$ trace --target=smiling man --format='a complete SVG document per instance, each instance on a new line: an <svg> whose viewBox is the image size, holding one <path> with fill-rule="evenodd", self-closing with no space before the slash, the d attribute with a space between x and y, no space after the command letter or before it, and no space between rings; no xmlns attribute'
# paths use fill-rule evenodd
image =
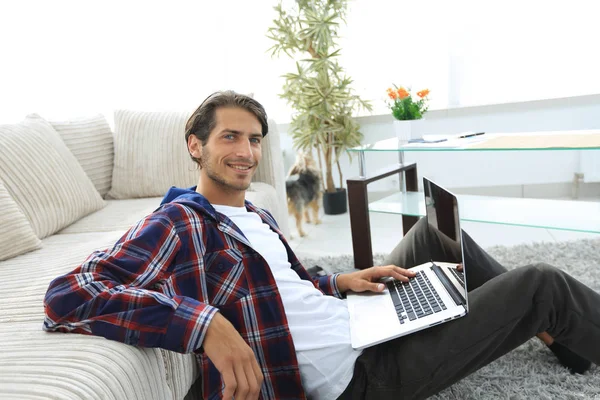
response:
<svg viewBox="0 0 600 400"><path fill-rule="evenodd" d="M441 390L511 350L537 334L554 348L564 365L579 361L578 372L584 372L591 364L558 343L563 343L595 362L600 362L600 296L569 276L550 266L534 265L507 272L465 234L465 262L469 262L471 313L458 320L359 351L351 348L348 310L343 294L348 290L381 292L385 286L378 281L387 276L407 282L415 273L405 269L434 259L446 259L460 251L442 235L427 228L426 219L416 224L391 254L390 265L312 279L295 256L270 213L245 201L245 193L261 157L261 141L268 132L267 117L263 107L251 98L231 92L217 92L204 101L187 122L185 135L190 155L199 166L199 179L196 188L169 190L158 209L134 225L112 248L92 253L77 269L52 281L45 297L44 330L98 335L132 345L160 348L197 355L204 399L249 399L424 398ZM465 356L459 356L448 348L468 348Z"/></svg>
<svg viewBox="0 0 600 400"><path fill-rule="evenodd" d="M199 109L188 124L186 138L192 159L200 165L200 177L196 191L204 195L211 204L218 204L242 207L244 205L245 191L249 188L253 174L262 157L261 148L261 141L268 128L265 120L266 116L257 117L254 113L243 108L229 107L222 107L214 109L215 119L213 133L209 130L210 126L203 127L203 109Z"/></svg>

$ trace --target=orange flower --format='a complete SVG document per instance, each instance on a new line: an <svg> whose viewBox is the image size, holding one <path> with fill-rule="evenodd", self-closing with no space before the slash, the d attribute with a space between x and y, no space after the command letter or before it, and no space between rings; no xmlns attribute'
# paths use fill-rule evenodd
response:
<svg viewBox="0 0 600 400"><path fill-rule="evenodd" d="M400 99L403 99L409 96L410 94L402 87L397 90L397 93Z"/></svg>
<svg viewBox="0 0 600 400"><path fill-rule="evenodd" d="M395 100L397 97L397 93L393 90L390 88L388 88L387 91L388 96L393 100Z"/></svg>
<svg viewBox="0 0 600 400"><path fill-rule="evenodd" d="M423 90L418 92L417 95L421 98L422 98L428 95L430 91L428 90L430 89L425 89Z"/></svg>

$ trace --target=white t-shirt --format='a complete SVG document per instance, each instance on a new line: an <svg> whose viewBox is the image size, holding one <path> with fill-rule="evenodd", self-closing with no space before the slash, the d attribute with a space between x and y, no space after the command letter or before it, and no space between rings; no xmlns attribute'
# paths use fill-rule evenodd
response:
<svg viewBox="0 0 600 400"><path fill-rule="evenodd" d="M355 361L362 352L352 349L350 339L349 316L346 301L332 296L327 296L313 286L312 282L300 279L289 263L285 247L277 235L267 224L263 223L258 214L247 211L245 207L236 207L213 205L217 211L229 217L243 233L253 247L267 262L275 279L284 307L297 355L303 386L309 399L335 399L344 391L352 378Z"/></svg>

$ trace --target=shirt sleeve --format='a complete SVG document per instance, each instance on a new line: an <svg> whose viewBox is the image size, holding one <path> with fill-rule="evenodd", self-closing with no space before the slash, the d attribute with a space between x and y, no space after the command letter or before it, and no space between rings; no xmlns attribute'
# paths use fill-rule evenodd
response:
<svg viewBox="0 0 600 400"><path fill-rule="evenodd" d="M343 294L339 290L337 284L337 278L341 274L337 273L330 275L322 276L314 279L315 286L319 288L322 292L328 295L334 296L338 298L344 298Z"/></svg>
<svg viewBox="0 0 600 400"><path fill-rule="evenodd" d="M111 249L92 253L77 269L52 281L44 298L45 319L43 329L47 331L70 332L96 335L128 344L146 347L159 347L182 353L189 353L201 347L209 324L217 309L192 298L176 295L170 296L156 290L156 285L167 277L182 244L172 221L165 212L157 211L142 220L128 231Z"/></svg>

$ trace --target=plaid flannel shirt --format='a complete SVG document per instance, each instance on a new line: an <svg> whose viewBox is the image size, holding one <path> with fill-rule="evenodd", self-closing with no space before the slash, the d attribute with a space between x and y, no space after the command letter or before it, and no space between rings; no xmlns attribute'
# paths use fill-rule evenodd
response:
<svg viewBox="0 0 600 400"><path fill-rule="evenodd" d="M305 399L294 346L281 299L273 276L267 263L250 245L247 239L229 218L217 212L202 195L189 192L165 204L133 226L111 249L93 252L77 269L52 281L44 299L45 313L44 330L97 335L128 344L146 347L158 347L182 353L195 353L199 364L205 399L221 398L223 382L219 373L203 351L202 344L210 322L215 313L219 312L230 321L253 350L264 375L261 399ZM271 214L246 202L246 208L258 214L279 236L285 246L292 269L303 279L311 279L280 232ZM314 281L315 286L326 294L341 297L336 284L337 275L329 275Z"/></svg>

